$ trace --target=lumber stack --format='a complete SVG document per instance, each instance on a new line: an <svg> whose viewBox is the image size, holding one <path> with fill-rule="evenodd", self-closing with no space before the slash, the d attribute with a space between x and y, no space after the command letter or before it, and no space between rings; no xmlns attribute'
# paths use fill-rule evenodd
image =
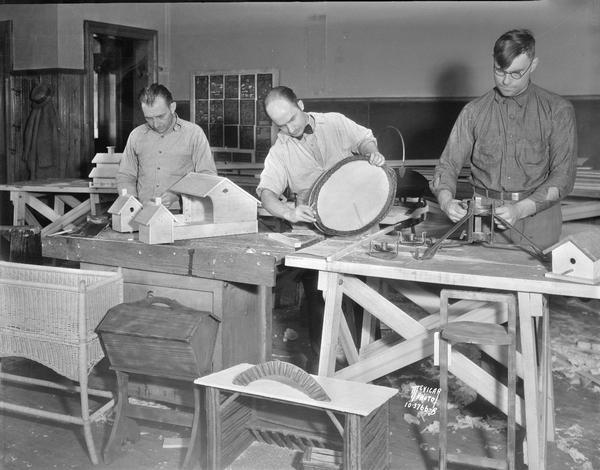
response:
<svg viewBox="0 0 600 470"><path fill-rule="evenodd" d="M95 164L95 166L88 176L93 180L89 183L90 187L103 188L117 188L116 176L119 169L119 165L123 154L119 153L110 152L108 153L97 153L91 162Z"/></svg>
<svg viewBox="0 0 600 470"><path fill-rule="evenodd" d="M600 198L600 170L594 169L590 167L578 167L577 169L575 183L571 196L594 198Z"/></svg>

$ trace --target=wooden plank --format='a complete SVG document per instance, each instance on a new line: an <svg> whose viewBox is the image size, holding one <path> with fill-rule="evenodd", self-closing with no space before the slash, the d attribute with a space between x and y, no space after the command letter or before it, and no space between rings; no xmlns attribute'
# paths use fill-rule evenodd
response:
<svg viewBox="0 0 600 470"><path fill-rule="evenodd" d="M426 330L421 324L399 308L394 304L381 296L374 290L356 278L349 276L343 276L344 288L344 293L374 315L391 328L403 336L409 338L424 333Z"/></svg>
<svg viewBox="0 0 600 470"><path fill-rule="evenodd" d="M364 243L368 242L388 233L394 230L395 226L392 225L369 235L362 237L362 238L347 245L343 248L331 254L326 257L327 263L341 258L347 254L353 251Z"/></svg>
<svg viewBox="0 0 600 470"><path fill-rule="evenodd" d="M527 265L521 263L529 258L521 251L518 257L506 255L507 263L485 262L485 254L475 257L472 253L479 251L474 247L460 248L457 253L471 254L462 258L458 256L444 259L437 257L430 260L418 261L404 255L393 261L385 263L379 260L354 257L328 263L323 258L315 257L309 254L304 254L304 250L287 255L284 262L287 266L328 271L332 271L363 276L380 277L391 279L475 288L494 288L500 290L519 291L525 290L544 294L596 298L600 298L600 286L586 286L581 284L550 280L543 276L548 270L538 262ZM516 264L509 265L510 260ZM305 250L312 250L312 246Z"/></svg>
<svg viewBox="0 0 600 470"><path fill-rule="evenodd" d="M190 266L190 274L201 277L212 279L221 279L236 282L261 285L273 287L276 281L276 258L270 254L263 254L251 247L239 251L230 249L225 244L221 248L215 247L194 249Z"/></svg>
<svg viewBox="0 0 600 470"><path fill-rule="evenodd" d="M214 223L196 223L181 225L173 225L173 235L175 240L208 237L213 237L227 235L233 235L247 233L256 233L258 230L258 221L250 221Z"/></svg>
<svg viewBox="0 0 600 470"><path fill-rule="evenodd" d="M542 313L543 304L541 295L519 291L518 296L519 321L521 345L521 350L523 358L524 376L524 394L526 418L527 448L528 461L530 470L542 470L546 467L541 460L542 456L540 444L541 431L540 426L538 368L537 360L536 341L533 322L533 317Z"/></svg>
<svg viewBox="0 0 600 470"><path fill-rule="evenodd" d="M325 302L323 317L323 321L318 371L320 376L332 376L335 371L335 347L338 337L340 320L343 315L341 307L342 296L344 288L342 286L343 280L341 276L335 273L326 273L326 289L324 290Z"/></svg>
<svg viewBox="0 0 600 470"><path fill-rule="evenodd" d="M57 219L48 225L42 228L42 236L46 236L51 234L59 230L68 224L83 216L91 210L91 208L89 200L86 200L63 216Z"/></svg>
<svg viewBox="0 0 600 470"><path fill-rule="evenodd" d="M94 192L112 194L117 194L116 188L100 188L96 189L90 188L88 179L72 178L47 178L28 181L18 181L13 183L0 185L0 190L24 192L53 193L89 193Z"/></svg>
<svg viewBox="0 0 600 470"><path fill-rule="evenodd" d="M56 195L55 198L57 200L62 200L64 203L73 208L77 206L81 203L81 201L73 196L66 194L59 194L61 195Z"/></svg>
<svg viewBox="0 0 600 470"><path fill-rule="evenodd" d="M27 204L49 220L52 221L56 221L63 214L58 213L53 209L44 203L33 194L26 194L26 204Z"/></svg>
<svg viewBox="0 0 600 470"><path fill-rule="evenodd" d="M55 237L45 237L42 241L42 251L44 256L77 261L152 271L186 275L190 275L190 259L192 255L188 249L168 246L154 245L147 245L139 242L131 243L80 237L59 236Z"/></svg>

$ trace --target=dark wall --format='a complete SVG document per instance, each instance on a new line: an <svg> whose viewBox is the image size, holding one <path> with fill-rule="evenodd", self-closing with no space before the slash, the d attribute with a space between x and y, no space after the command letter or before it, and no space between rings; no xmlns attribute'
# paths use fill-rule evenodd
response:
<svg viewBox="0 0 600 470"><path fill-rule="evenodd" d="M462 108L472 98L444 98L352 99L303 99L306 111L331 112L339 112L374 131L375 135L380 135L387 126L393 126L400 130L405 142L407 159L438 158L442 151L453 124ZM574 96L567 98L574 104L577 121L579 144L579 158L590 159L590 165L600 168L600 96ZM189 101L179 101L177 105L177 112L184 119L190 119ZM396 155L385 155L389 159L402 159L401 152Z"/></svg>

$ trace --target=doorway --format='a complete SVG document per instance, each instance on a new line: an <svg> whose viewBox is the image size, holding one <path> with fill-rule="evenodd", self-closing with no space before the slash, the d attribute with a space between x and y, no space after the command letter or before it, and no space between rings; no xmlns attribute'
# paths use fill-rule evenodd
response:
<svg viewBox="0 0 600 470"><path fill-rule="evenodd" d="M12 21L0 21L0 184L4 184L9 182L9 139L8 118L10 115L10 101L7 97L9 88L9 79L13 64L12 59ZM0 191L0 225L8 225L10 218L10 207L8 193L7 191Z"/></svg>
<svg viewBox="0 0 600 470"><path fill-rule="evenodd" d="M133 128L145 121L137 100L137 94L144 87L158 80L157 39L157 31L90 21L84 21L84 58L86 74L86 115L89 128L89 156L99 152L105 152L107 146L114 146L116 152L122 152L124 148L129 134Z"/></svg>

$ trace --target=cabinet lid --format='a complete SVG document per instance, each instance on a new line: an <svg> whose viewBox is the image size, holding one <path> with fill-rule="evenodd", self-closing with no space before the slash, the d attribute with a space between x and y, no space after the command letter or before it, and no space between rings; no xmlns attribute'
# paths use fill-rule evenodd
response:
<svg viewBox="0 0 600 470"><path fill-rule="evenodd" d="M110 309L98 326L96 330L99 334L108 333L159 339L181 341L188 341L195 335L200 333L200 329L210 337L215 334L218 327L219 320L210 313L185 307L175 300L161 297L150 297L139 301L120 304Z"/></svg>

